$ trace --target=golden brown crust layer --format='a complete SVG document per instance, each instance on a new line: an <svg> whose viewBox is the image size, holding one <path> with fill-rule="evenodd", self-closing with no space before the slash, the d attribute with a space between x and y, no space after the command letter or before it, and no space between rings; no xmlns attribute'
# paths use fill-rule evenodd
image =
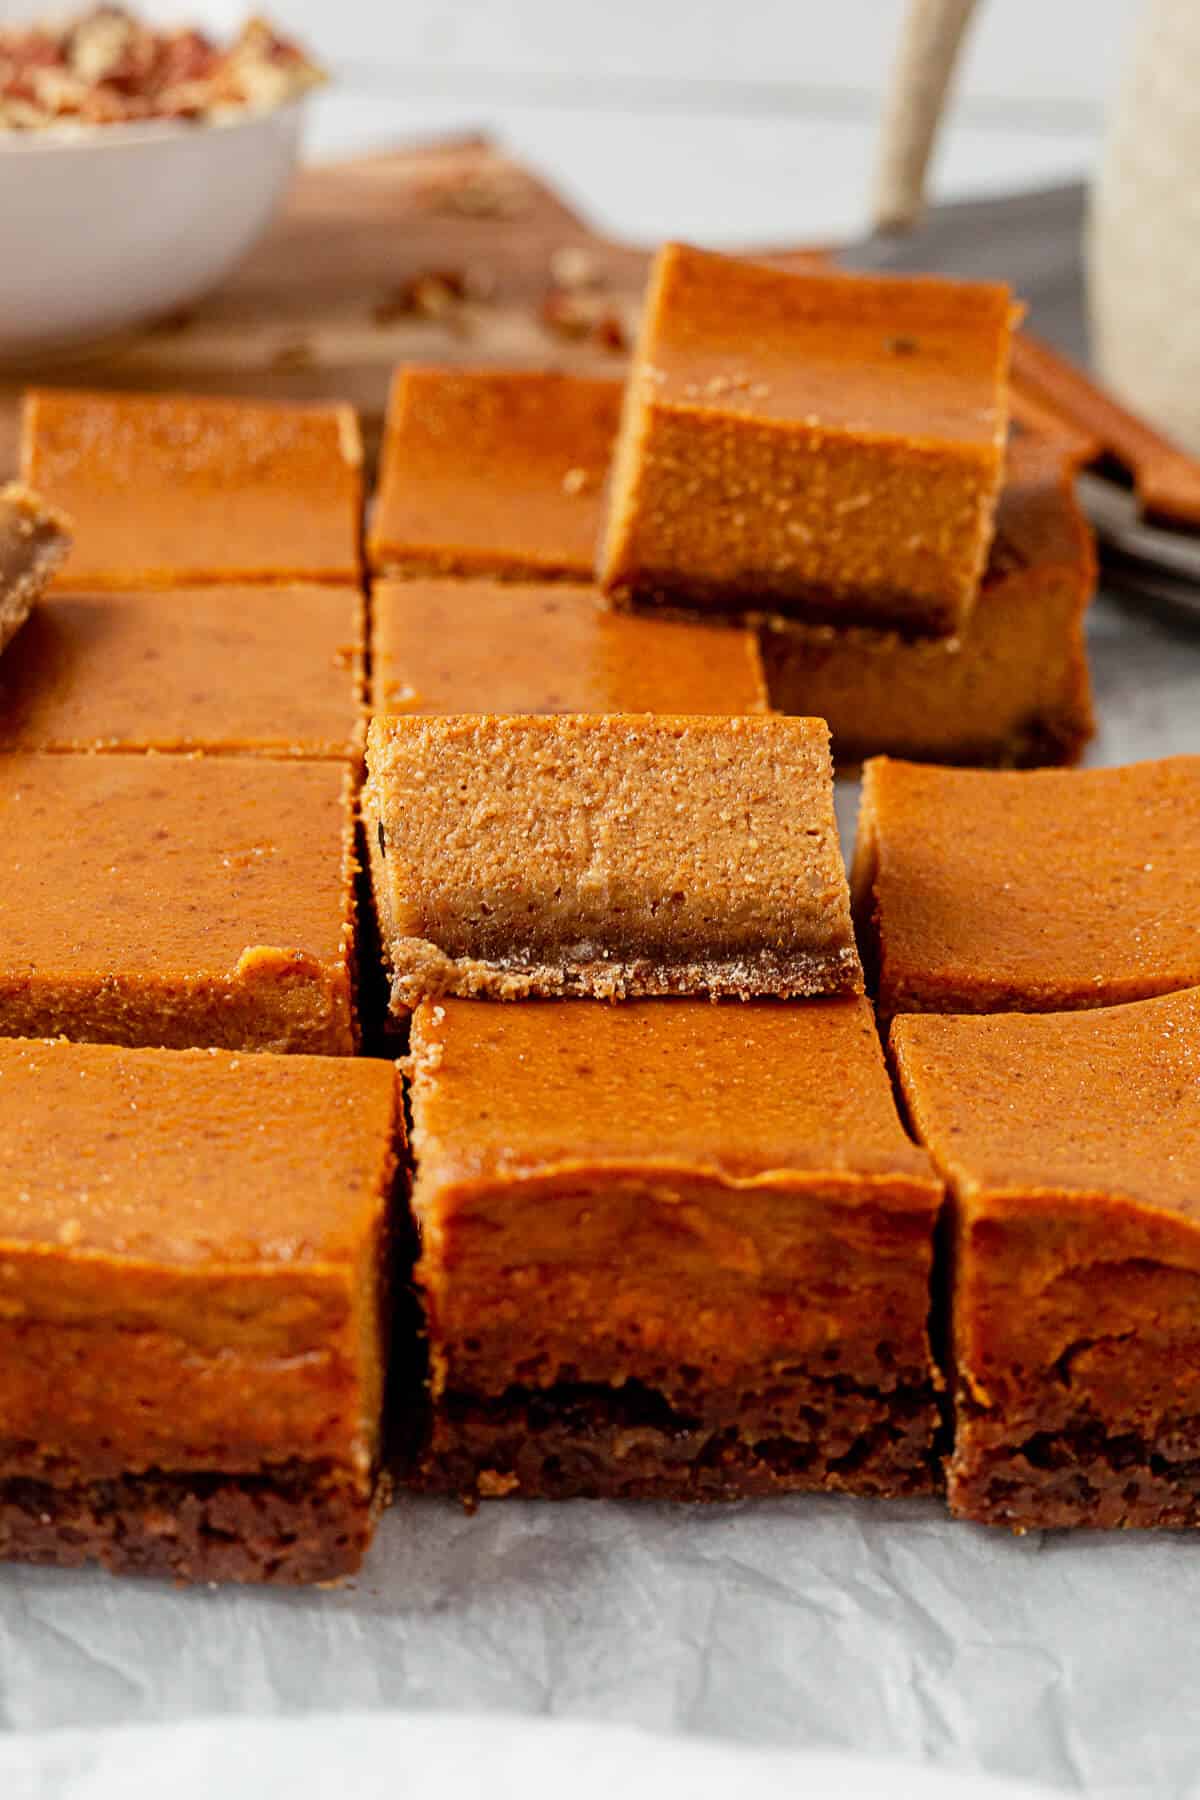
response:
<svg viewBox="0 0 1200 1800"><path fill-rule="evenodd" d="M938 635L958 628L969 613L984 565L1002 472L1011 299L1006 289L990 285L788 273L668 244L655 263L626 395L598 569L605 591L624 597L899 628Z"/></svg>
<svg viewBox="0 0 1200 1800"><path fill-rule="evenodd" d="M397 1006L412 1005L429 992L484 991L502 997L540 991L674 991L687 980L693 992L857 991L859 981L833 810L826 728L820 720L568 715L557 717L375 719L371 724L363 805L376 903Z"/></svg>
<svg viewBox="0 0 1200 1800"><path fill-rule="evenodd" d="M228 581L358 582L363 449L354 412L343 405L305 407L181 395L158 396L34 389L24 403L22 476L72 516L76 543L58 582L75 589L200 585Z"/></svg>

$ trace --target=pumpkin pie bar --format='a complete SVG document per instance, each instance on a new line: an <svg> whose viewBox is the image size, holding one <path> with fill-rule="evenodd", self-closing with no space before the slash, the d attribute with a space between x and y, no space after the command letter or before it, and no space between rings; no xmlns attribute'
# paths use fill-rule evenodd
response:
<svg viewBox="0 0 1200 1800"><path fill-rule="evenodd" d="M835 819L827 727L817 719L557 716L374 718L369 729L363 810L375 899L395 1012L442 993L510 999L539 995L620 998L648 994L777 995L862 991Z"/></svg>
<svg viewBox="0 0 1200 1800"><path fill-rule="evenodd" d="M600 584L617 598L898 628L910 634L945 635L961 628L971 610L986 561L1003 470L1012 303L1006 287L935 279L788 272L668 244L654 265L627 388L599 563Z"/></svg>
<svg viewBox="0 0 1200 1800"><path fill-rule="evenodd" d="M1200 1526L1200 989L1108 1009L1041 1016L911 1017L894 1022L892 1047L911 1118L952 1190L955 1443L948 1471L950 1506L961 1516L1019 1531L1057 1526Z"/></svg>
<svg viewBox="0 0 1200 1800"><path fill-rule="evenodd" d="M0 1036L63 1036L84 1041L180 1048L195 1045L348 1055L357 1047L353 1000L354 858L350 768L338 763L157 756L74 756L0 753Z"/></svg>
<svg viewBox="0 0 1200 1800"><path fill-rule="evenodd" d="M300 406L181 395L143 395L46 389L31 392L24 403L22 477L70 514L76 543L59 580L74 590L275 580L354 582L358 580L363 452L356 417L346 405Z"/></svg>
<svg viewBox="0 0 1200 1800"><path fill-rule="evenodd" d="M898 633L773 619L762 629L761 644L772 703L782 711L827 718L839 768L879 753L941 763L1026 767L1077 761L1094 728L1083 624L1096 581L1092 534L1073 494L1073 456L1060 445L1025 432L1012 441L987 570L973 611L959 634L945 639L909 639Z"/></svg>
<svg viewBox="0 0 1200 1800"><path fill-rule="evenodd" d="M815 1487L871 1495L923 1493L933 1487L936 1380L927 1334L933 1230L943 1191L925 1155L909 1142L898 1120L868 1002L842 997L790 1005L652 1001L616 1006L536 1001L510 1008L463 1000L422 1004L412 1020L413 1203L422 1245L415 1272L429 1343L432 1428L417 1482L466 1497L591 1495L708 1500Z"/></svg>
<svg viewBox="0 0 1200 1800"><path fill-rule="evenodd" d="M394 377L385 431L380 485L368 540L371 566L379 571L590 581L601 523L603 486L620 413L620 382L541 372L405 366Z"/></svg>
<svg viewBox="0 0 1200 1800"><path fill-rule="evenodd" d="M372 594L372 658L374 711L387 714L542 713L761 713L768 708L758 644L752 632L734 627L617 614L605 607L596 589L564 583L538 585L481 578L469 582L417 577L376 582Z"/></svg>
<svg viewBox="0 0 1200 1800"><path fill-rule="evenodd" d="M0 1556L197 1581L320 1581L353 1572L370 1540L378 1497L391 1192L402 1128L394 1068L374 1061L246 1056L5 1039L0 1055Z"/></svg>
<svg viewBox="0 0 1200 1800"><path fill-rule="evenodd" d="M0 485L0 653L6 648L28 617L36 600L71 548L69 529L65 516L42 502L39 496L16 483Z"/></svg>
<svg viewBox="0 0 1200 1800"><path fill-rule="evenodd" d="M1117 1004L1200 984L1200 757L1181 756L1155 762L1080 771L974 771L928 767L880 758L866 763L852 881L863 958L877 976L879 1009L884 1018L904 1012L1060 1011Z"/></svg>
<svg viewBox="0 0 1200 1800"><path fill-rule="evenodd" d="M324 584L257 585L189 589L54 591L45 598L0 667L0 747L57 751L132 750L238 752L342 758L361 754L364 602L358 589Z"/></svg>

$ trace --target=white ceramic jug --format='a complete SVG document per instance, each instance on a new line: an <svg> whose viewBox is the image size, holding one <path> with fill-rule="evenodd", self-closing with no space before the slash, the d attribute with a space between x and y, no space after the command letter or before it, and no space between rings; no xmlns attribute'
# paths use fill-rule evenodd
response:
<svg viewBox="0 0 1200 1800"><path fill-rule="evenodd" d="M1094 361L1107 384L1132 407L1148 417L1191 452L1200 454L1200 0L1144 0L1135 46L1113 114L1092 200L1088 247L1088 270Z"/></svg>

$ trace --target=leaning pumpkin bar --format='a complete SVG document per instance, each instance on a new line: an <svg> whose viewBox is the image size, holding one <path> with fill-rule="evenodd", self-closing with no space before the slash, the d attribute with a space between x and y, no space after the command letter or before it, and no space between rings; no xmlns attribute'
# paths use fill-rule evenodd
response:
<svg viewBox="0 0 1200 1800"><path fill-rule="evenodd" d="M0 1556L202 1581L323 1581L353 1572L369 1542L378 1505L391 1193L402 1129L395 1071L386 1063L79 1046L58 1041L0 1040Z"/></svg>
<svg viewBox="0 0 1200 1800"><path fill-rule="evenodd" d="M866 764L853 872L854 903L865 959L878 975L878 1005L884 1018L903 1012L1059 1011L1121 1003L1200 984L1200 757L1180 756L1153 762L1072 772L1049 769L1017 772L936 768L878 758Z"/></svg>
<svg viewBox="0 0 1200 1800"><path fill-rule="evenodd" d="M415 1274L430 1351L431 1433L415 1476L419 1485L465 1497L595 1495L710 1500L817 1487L873 1495L923 1493L935 1484L936 1378L927 1335L933 1230L943 1191L925 1155L906 1138L895 1109L869 1003L849 997L790 1004L660 1000L605 1007L586 1002L426 1002L413 1016L410 1078L415 1166L413 1204L422 1243Z"/></svg>
<svg viewBox="0 0 1200 1800"><path fill-rule="evenodd" d="M950 1506L961 1516L1021 1531L1060 1526L1200 1526L1200 989L1116 1007L1064 1015L903 1018L892 1026L892 1049L912 1122L953 1191L952 1361L955 1371L955 1446L948 1470Z"/></svg>
<svg viewBox="0 0 1200 1800"><path fill-rule="evenodd" d="M358 581L363 451L355 412L346 405L299 406L203 396L130 394L46 389L28 394L23 417L22 477L67 511L73 521L74 547L58 581L73 588L193 585L218 581Z"/></svg>
<svg viewBox="0 0 1200 1800"><path fill-rule="evenodd" d="M667 244L654 264L626 393L598 568L601 586L618 597L727 611L751 611L944 635L960 627L971 610L987 555L1003 470L1012 301L1004 286L937 279L785 272L763 265Z"/></svg>
<svg viewBox="0 0 1200 1800"><path fill-rule="evenodd" d="M0 1034L182 1048L194 1045L351 1055L357 1042L353 989L355 865L350 770L339 762L279 762L261 759L13 753L0 754Z"/></svg>
<svg viewBox="0 0 1200 1800"><path fill-rule="evenodd" d="M556 716L374 718L369 729L363 811L376 907L396 1012L438 993L510 999L539 995L623 998L653 994L800 995L862 990L836 825L827 726L807 719L560 715Z"/></svg>

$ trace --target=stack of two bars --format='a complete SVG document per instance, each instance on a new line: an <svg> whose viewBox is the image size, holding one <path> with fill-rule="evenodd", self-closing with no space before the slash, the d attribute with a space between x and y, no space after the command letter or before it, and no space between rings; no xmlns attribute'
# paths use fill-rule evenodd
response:
<svg viewBox="0 0 1200 1800"><path fill-rule="evenodd" d="M751 712L764 708L828 720L839 767L879 752L947 763L1019 765L1076 761L1093 728L1083 623L1096 578L1091 537L1072 490L1081 443L1021 400L1006 437L1005 375L1011 307L1006 290L973 284L793 274L671 246L658 257L627 389L616 382L531 373L414 368L398 372L389 413L381 488L369 541L374 572L374 707L377 712Z"/></svg>

